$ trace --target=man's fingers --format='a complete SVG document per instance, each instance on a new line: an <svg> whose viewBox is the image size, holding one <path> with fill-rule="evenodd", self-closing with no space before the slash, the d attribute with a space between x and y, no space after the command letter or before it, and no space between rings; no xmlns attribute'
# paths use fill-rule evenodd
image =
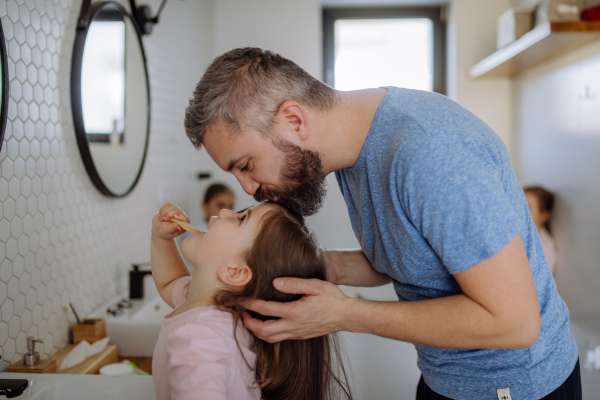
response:
<svg viewBox="0 0 600 400"><path fill-rule="evenodd" d="M243 313L243 320L245 327L251 331L257 337L270 343L273 343L288 339L292 336L288 332L284 320L275 320L261 321L252 317L247 313Z"/></svg>
<svg viewBox="0 0 600 400"><path fill-rule="evenodd" d="M315 295L322 292L323 284L322 280L314 279L287 278L278 278L274 279L273 284L276 289L281 292L285 293L294 294Z"/></svg>
<svg viewBox="0 0 600 400"><path fill-rule="evenodd" d="M268 301L254 299L252 300L248 300L243 303L243 305L245 308L258 313L265 316L280 317L284 317L288 315L289 308L293 306L291 303L284 303Z"/></svg>

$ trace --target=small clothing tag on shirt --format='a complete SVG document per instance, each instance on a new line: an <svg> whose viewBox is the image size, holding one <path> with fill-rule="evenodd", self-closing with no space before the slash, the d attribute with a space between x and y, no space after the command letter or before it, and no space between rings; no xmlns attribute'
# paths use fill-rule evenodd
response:
<svg viewBox="0 0 600 400"><path fill-rule="evenodd" d="M505 388L507 389L498 389L497 391L498 399L501 400L512 400L509 388Z"/></svg>

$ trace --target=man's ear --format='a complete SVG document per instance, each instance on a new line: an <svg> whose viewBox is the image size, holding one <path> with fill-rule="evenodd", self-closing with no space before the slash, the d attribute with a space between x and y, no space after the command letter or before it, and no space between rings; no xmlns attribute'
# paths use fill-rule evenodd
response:
<svg viewBox="0 0 600 400"><path fill-rule="evenodd" d="M303 108L297 101L285 101L280 107L278 111L279 115L284 118L285 122L291 126L295 135L302 141L306 140L309 134L308 125L308 120Z"/></svg>
<svg viewBox="0 0 600 400"><path fill-rule="evenodd" d="M236 266L224 266L220 268L217 272L218 279L223 283L229 286L234 287L239 287L247 285L251 281L252 277L252 271L248 265L244 264L240 264Z"/></svg>

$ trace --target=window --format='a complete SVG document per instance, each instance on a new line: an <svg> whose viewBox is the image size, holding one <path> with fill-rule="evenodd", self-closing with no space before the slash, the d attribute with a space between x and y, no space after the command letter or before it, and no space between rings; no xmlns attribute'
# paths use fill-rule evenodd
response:
<svg viewBox="0 0 600 400"><path fill-rule="evenodd" d="M82 105L85 128L90 142L109 142L110 135L116 128L121 142L123 141L125 109L125 62L126 58L125 33L125 24L122 14L109 9L99 12L90 25L86 38L82 64Z"/></svg>
<svg viewBox="0 0 600 400"><path fill-rule="evenodd" d="M433 8L358 8L350 9L332 8L323 10L324 38L324 77L326 83L338 90L350 90L386 86L393 86L446 93L445 61L445 24L442 20L442 7Z"/></svg>

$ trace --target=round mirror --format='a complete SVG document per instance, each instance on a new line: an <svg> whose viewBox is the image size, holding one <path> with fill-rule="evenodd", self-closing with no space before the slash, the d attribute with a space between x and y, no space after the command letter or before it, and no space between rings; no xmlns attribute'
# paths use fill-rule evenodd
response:
<svg viewBox="0 0 600 400"><path fill-rule="evenodd" d="M9 82L8 69L6 45L2 24L0 19L0 151L2 148L7 118L9 90Z"/></svg>
<svg viewBox="0 0 600 400"><path fill-rule="evenodd" d="M74 47L71 76L71 95L74 123L80 153L89 176L101 193L112 197L126 196L135 186L140 176L145 161L149 132L149 89L145 55L138 26L121 5L111 2L92 3L87 19L80 16Z"/></svg>

